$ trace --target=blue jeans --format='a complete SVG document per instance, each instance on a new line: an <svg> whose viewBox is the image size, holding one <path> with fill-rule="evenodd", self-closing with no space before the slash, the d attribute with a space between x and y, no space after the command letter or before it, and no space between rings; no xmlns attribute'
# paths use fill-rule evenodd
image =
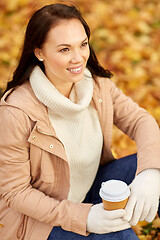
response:
<svg viewBox="0 0 160 240"><path fill-rule="evenodd" d="M103 181L106 181L112 179L122 180L128 184L129 185L133 180L135 176L137 165L137 156L138 155L134 154L117 160L115 160L107 164L99 167L99 169L97 175L93 184L86 196L84 203L90 203L97 204L101 202L102 201L99 195L99 190ZM101 234L97 234L91 233L87 236L83 236L75 233L63 230L61 227L54 227L51 232L48 238L48 240L98 240L135 240L139 239L131 228L122 231L118 231L113 233Z"/></svg>

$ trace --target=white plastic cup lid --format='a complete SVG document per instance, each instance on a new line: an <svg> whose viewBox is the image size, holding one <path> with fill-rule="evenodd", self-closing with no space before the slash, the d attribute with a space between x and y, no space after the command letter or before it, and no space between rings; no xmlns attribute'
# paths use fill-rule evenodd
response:
<svg viewBox="0 0 160 240"><path fill-rule="evenodd" d="M129 197L130 193L130 190L128 186L125 182L118 180L108 180L110 181L103 182L101 186L101 188L99 192L101 198L107 201L116 202L122 201Z"/></svg>

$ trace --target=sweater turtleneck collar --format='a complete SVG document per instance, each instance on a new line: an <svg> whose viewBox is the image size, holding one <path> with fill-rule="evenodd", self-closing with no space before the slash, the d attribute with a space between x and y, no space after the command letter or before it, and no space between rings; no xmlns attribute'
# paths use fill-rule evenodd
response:
<svg viewBox="0 0 160 240"><path fill-rule="evenodd" d="M68 116L71 114L77 113L83 110L88 107L91 101L93 94L93 79L89 70L86 68L84 72L84 76L82 80L76 83L74 83L70 94L69 98L68 98L61 94L49 80L38 65L33 70L30 76L30 83L33 90L35 94L39 101L43 103L46 106L55 114L59 115L63 117Z"/></svg>

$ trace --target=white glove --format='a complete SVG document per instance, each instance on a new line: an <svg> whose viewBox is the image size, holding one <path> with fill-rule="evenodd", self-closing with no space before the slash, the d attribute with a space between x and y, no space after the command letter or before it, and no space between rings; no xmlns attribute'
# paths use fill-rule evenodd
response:
<svg viewBox="0 0 160 240"><path fill-rule="evenodd" d="M93 205L90 210L87 221L87 231L90 232L100 234L114 232L126 229L131 227L131 226L127 221L123 220L123 216L124 217L126 213L124 209L115 210L111 211L104 210L103 206L103 202L99 204Z"/></svg>
<svg viewBox="0 0 160 240"><path fill-rule="evenodd" d="M135 225L140 221L146 220L148 222L152 222L155 217L158 209L160 192L160 170L158 169L147 169L138 174L130 185L131 194L125 209L127 213L123 220L125 220L129 221L131 225Z"/></svg>

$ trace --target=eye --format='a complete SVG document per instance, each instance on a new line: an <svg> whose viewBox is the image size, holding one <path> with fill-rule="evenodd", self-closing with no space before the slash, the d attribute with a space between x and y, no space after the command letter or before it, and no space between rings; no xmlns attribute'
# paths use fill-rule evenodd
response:
<svg viewBox="0 0 160 240"><path fill-rule="evenodd" d="M81 46L84 47L88 45L88 42L84 42L84 44L83 42Z"/></svg>
<svg viewBox="0 0 160 240"><path fill-rule="evenodd" d="M69 48L64 48L59 51L61 52L68 52L69 50Z"/></svg>

